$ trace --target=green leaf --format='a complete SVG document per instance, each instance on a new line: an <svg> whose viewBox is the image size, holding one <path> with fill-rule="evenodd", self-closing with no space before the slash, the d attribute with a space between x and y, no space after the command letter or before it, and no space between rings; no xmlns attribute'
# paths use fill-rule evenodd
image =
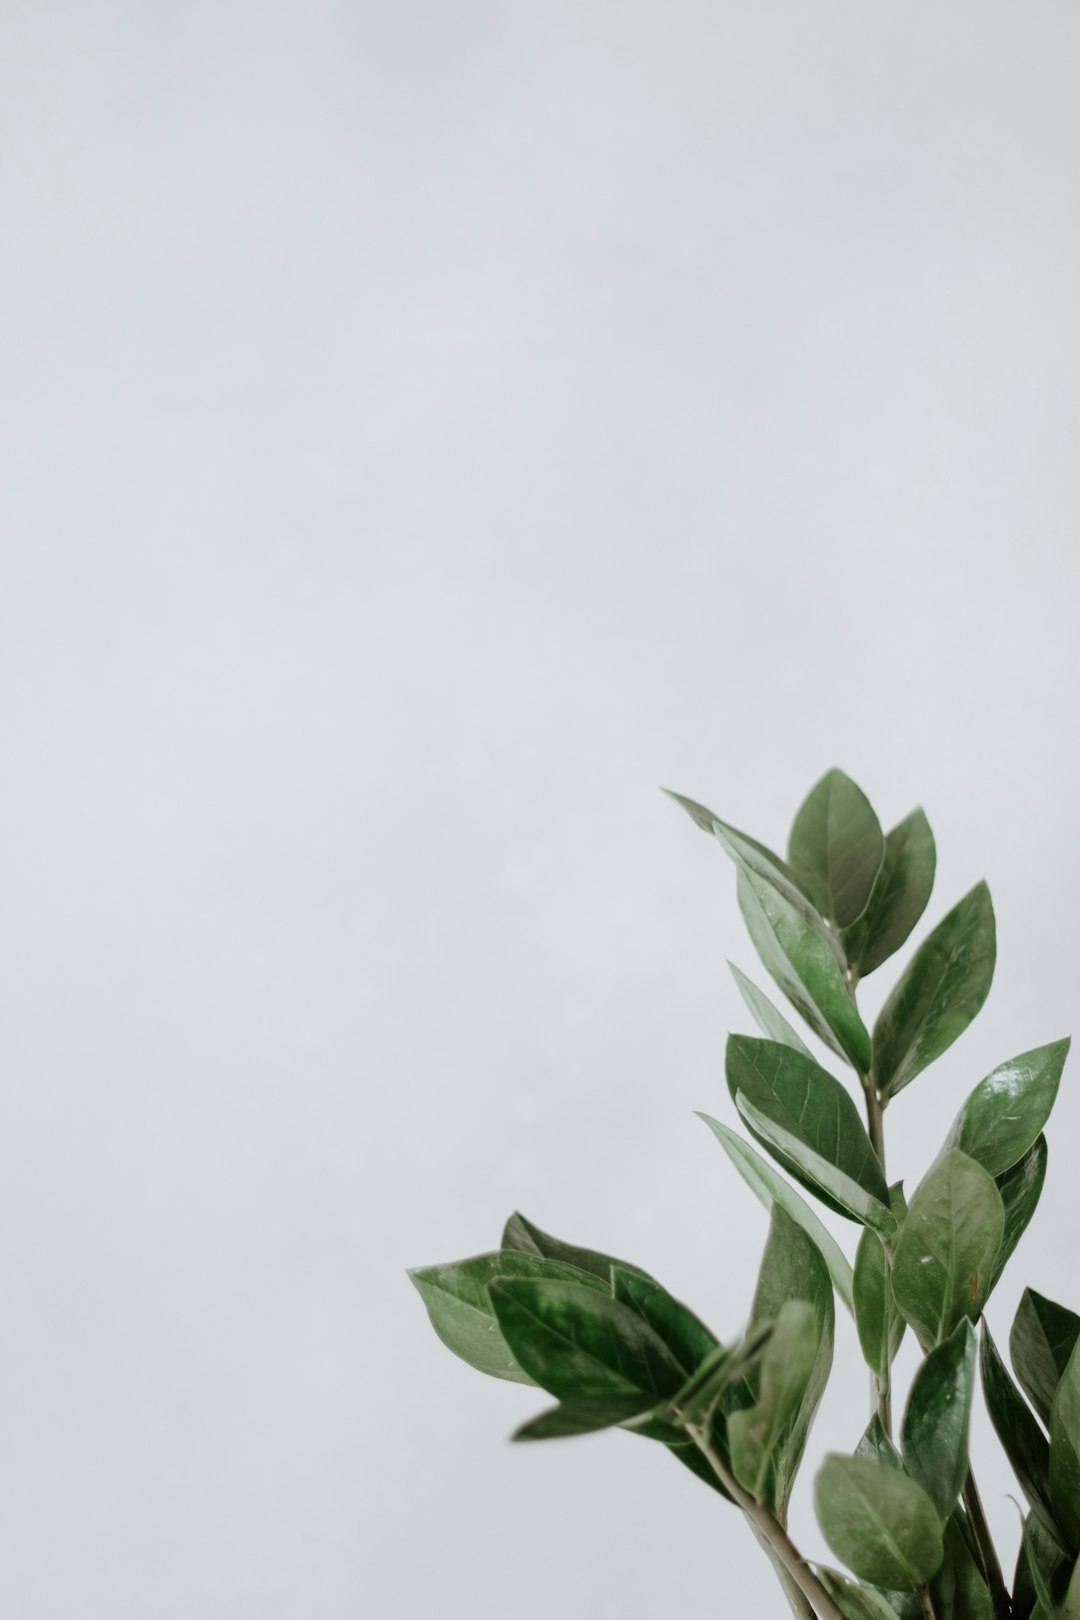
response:
<svg viewBox="0 0 1080 1620"><path fill-rule="evenodd" d="M1005 1214L1004 1233L1000 1251L995 1265L992 1287L995 1286L1031 1220L1038 1204L1045 1180L1047 1165L1047 1146L1045 1136L1041 1136L1020 1162L1002 1176L995 1178L1003 1203Z"/></svg>
<svg viewBox="0 0 1080 1620"><path fill-rule="evenodd" d="M660 1398L673 1395L685 1379L681 1368L664 1342L633 1309L589 1286L570 1282L498 1278L489 1284L489 1292L499 1327L516 1360L536 1383L560 1400L645 1392Z"/></svg>
<svg viewBox="0 0 1080 1620"><path fill-rule="evenodd" d="M892 1278L894 1299L926 1349L947 1339L963 1319L977 1320L988 1295L1004 1228L1002 1199L992 1177L979 1165L955 1148L933 1167L917 1191L897 1240Z"/></svg>
<svg viewBox="0 0 1080 1620"><path fill-rule="evenodd" d="M572 1437L593 1433L622 1424L650 1410L650 1397L641 1392L621 1395L585 1397L564 1402L520 1426L511 1437L515 1442Z"/></svg>
<svg viewBox="0 0 1080 1620"><path fill-rule="evenodd" d="M871 1588L857 1586L839 1573L823 1566L818 1566L816 1573L821 1583L847 1620L896 1620L895 1611L880 1593Z"/></svg>
<svg viewBox="0 0 1080 1620"><path fill-rule="evenodd" d="M842 1214L871 1226L884 1237L890 1237L896 1230L896 1221L891 1210L863 1190L861 1186L756 1107L739 1091L736 1095L736 1106L755 1137L772 1151L773 1155L830 1207Z"/></svg>
<svg viewBox="0 0 1080 1620"><path fill-rule="evenodd" d="M1018 1381L1044 1423L1049 1426L1051 1409L1056 1391L1080 1336L1080 1316L1027 1288L1022 1296L1010 1335L1010 1357Z"/></svg>
<svg viewBox="0 0 1080 1620"><path fill-rule="evenodd" d="M856 1454L879 1465L893 1468L905 1472L903 1458L883 1426L880 1416L875 1412L856 1450Z"/></svg>
<svg viewBox="0 0 1080 1620"><path fill-rule="evenodd" d="M1069 1563L1053 1535L1048 1531L1040 1518L1033 1512L1027 1514L1022 1523L1023 1537L1017 1561L1014 1585L1014 1612L1018 1620L1029 1620L1036 1614L1040 1620L1052 1620L1057 1613L1055 1594L1068 1584ZM1049 1593L1050 1607L1040 1607L1039 1593ZM1080 1620L1074 1613L1069 1620Z"/></svg>
<svg viewBox="0 0 1080 1620"><path fill-rule="evenodd" d="M881 1240L873 1230L865 1229L857 1247L853 1281L855 1322L861 1349L867 1364L885 1390L890 1385L890 1370L902 1340L906 1325L893 1300L890 1265Z"/></svg>
<svg viewBox="0 0 1080 1620"><path fill-rule="evenodd" d="M662 790L683 808L700 828L714 836L731 859L738 865L742 864L778 890L805 918L808 924L825 939L832 942L830 947L842 962L841 948L788 865L769 847L726 822L702 805L670 790Z"/></svg>
<svg viewBox="0 0 1080 1620"><path fill-rule="evenodd" d="M902 1451L909 1474L926 1490L944 1522L957 1505L968 1472L968 1436L977 1357L977 1340L969 1321L963 1320L949 1338L929 1352L914 1378L901 1432Z"/></svg>
<svg viewBox="0 0 1080 1620"><path fill-rule="evenodd" d="M1080 1558L1074 1565L1060 1610L1059 1620L1080 1620Z"/></svg>
<svg viewBox="0 0 1080 1620"><path fill-rule="evenodd" d="M1041 1133L1056 1099L1061 1073L1071 1044L1067 1038L1025 1053L999 1066L974 1089L957 1116L945 1145L958 1147L985 1167L992 1176L1002 1175L1023 1158Z"/></svg>
<svg viewBox="0 0 1080 1620"><path fill-rule="evenodd" d="M686 1379L721 1346L715 1336L690 1309L672 1296L655 1280L616 1265L612 1269L612 1290L614 1298L634 1311L665 1344Z"/></svg>
<svg viewBox="0 0 1080 1620"><path fill-rule="evenodd" d="M1055 1520L1065 1534L1069 1551L1080 1552L1080 1350L1074 1347L1054 1395L1050 1417L1049 1489Z"/></svg>
<svg viewBox="0 0 1080 1620"><path fill-rule="evenodd" d="M1059 1607L1053 1595L1050 1580L1045 1569L1040 1547L1032 1528L1032 1520L1028 1517L1023 1524L1023 1549L1026 1556L1026 1566L1037 1603L1045 1614L1047 1620L1059 1620Z"/></svg>
<svg viewBox="0 0 1080 1620"><path fill-rule="evenodd" d="M744 1405L752 1404L754 1396L748 1381L749 1374L763 1353L772 1333L773 1326L771 1322L761 1327L751 1326L739 1345L729 1350L720 1344L700 1364L659 1415L663 1421L696 1422L713 1413L725 1393L735 1385L742 1385L745 1396Z"/></svg>
<svg viewBox="0 0 1080 1620"><path fill-rule="evenodd" d="M782 1129L829 1166L888 1211L889 1193L881 1167L852 1098L835 1078L813 1060L780 1043L744 1036L730 1035L726 1050L726 1076L730 1094L735 1101L740 1093L775 1126ZM851 1214L850 1203L836 1194L817 1170L806 1170L806 1154L780 1155L780 1162L800 1181L840 1213ZM764 1144L773 1140L771 1131Z"/></svg>
<svg viewBox="0 0 1080 1620"><path fill-rule="evenodd" d="M803 1300L789 1300L782 1306L760 1365L757 1400L753 1406L734 1412L728 1420L728 1438L733 1471L744 1488L759 1501L764 1501L774 1452L798 1410L814 1369L819 1345L820 1327L814 1308Z"/></svg>
<svg viewBox="0 0 1080 1620"><path fill-rule="evenodd" d="M858 976L866 977L903 946L926 909L934 883L936 854L933 836L923 811L917 808L885 837L883 860L864 912L840 937L849 963Z"/></svg>
<svg viewBox="0 0 1080 1620"><path fill-rule="evenodd" d="M983 1390L991 1422L1028 1502L1055 1540L1060 1542L1062 1538L1050 1501L1049 1470L1049 1449L1046 1437L1012 1381L1000 1357L985 1322L982 1329L981 1366Z"/></svg>
<svg viewBox="0 0 1080 1620"><path fill-rule="evenodd" d="M772 1212L769 1234L756 1287L747 1339L753 1346L756 1334L775 1326L790 1301L803 1301L813 1310L815 1321L816 1355L800 1401L772 1449L769 1479L764 1491L765 1505L783 1518L814 1417L824 1391L832 1365L835 1313L832 1288L826 1265L813 1240L777 1205ZM747 1398L738 1402L742 1407L761 1400L764 1386L763 1361L756 1361L746 1380ZM731 1425L733 1402L729 1400L727 1410Z"/></svg>
<svg viewBox="0 0 1080 1620"><path fill-rule="evenodd" d="M810 1058L811 1053L793 1027L773 1005L759 988L734 964L729 961L728 966L745 1003L762 1032L767 1038L790 1046Z"/></svg>
<svg viewBox="0 0 1080 1620"><path fill-rule="evenodd" d="M958 1517L954 1514L948 1521L945 1531L945 1559L931 1587L931 1594L936 1620L994 1620L994 1609L991 1594L967 1544Z"/></svg>
<svg viewBox="0 0 1080 1620"><path fill-rule="evenodd" d="M927 1582L938 1570L944 1554L942 1528L932 1501L916 1482L894 1469L879 1466L862 1457L828 1456L815 1484L815 1505L820 1526L831 1550L862 1580L893 1589L915 1588Z"/></svg>
<svg viewBox="0 0 1080 1620"><path fill-rule="evenodd" d="M627 1261L596 1251L567 1243L545 1232L526 1219L520 1212L515 1212L506 1223L502 1238L503 1248L563 1262L600 1278L606 1286L610 1287L611 1268L615 1266L648 1278L649 1273Z"/></svg>
<svg viewBox="0 0 1080 1620"><path fill-rule="evenodd" d="M884 1098L894 1096L940 1055L962 1034L981 1008L990 989L995 963L995 921L989 889L981 882L970 891L923 942L884 1005L876 1023L873 1036L874 1076L879 1091Z"/></svg>
<svg viewBox="0 0 1080 1620"><path fill-rule="evenodd" d="M838 1244L811 1209L782 1176L737 1134L710 1116L702 1113L698 1116L709 1126L739 1173L767 1211L777 1204L808 1234L824 1258L837 1293L849 1311L853 1311L853 1282L852 1267Z"/></svg>
<svg viewBox="0 0 1080 1620"><path fill-rule="evenodd" d="M552 1277L570 1281L591 1282L576 1268L505 1250L443 1265L412 1269L408 1274L426 1306L432 1326L441 1340L455 1354L477 1370L502 1379L529 1384L534 1380L520 1367L502 1337L487 1292L487 1284L499 1275L531 1278Z"/></svg>
<svg viewBox="0 0 1080 1620"><path fill-rule="evenodd" d="M841 770L832 769L813 787L797 813L789 840L788 865L818 911L837 931L852 924L864 911L884 856L884 842L880 824L865 794Z"/></svg>
<svg viewBox="0 0 1080 1620"><path fill-rule="evenodd" d="M871 1059L871 1040L846 986L843 967L837 955L840 947L832 937L819 931L802 910L772 883L739 862L737 889L739 904L752 941L766 969L810 1027L833 1050L850 1061L861 1074L868 1072Z"/></svg>

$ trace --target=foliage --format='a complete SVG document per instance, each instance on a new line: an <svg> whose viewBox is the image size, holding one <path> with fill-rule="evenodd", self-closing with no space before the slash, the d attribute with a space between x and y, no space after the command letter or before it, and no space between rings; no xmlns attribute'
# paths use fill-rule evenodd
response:
<svg viewBox="0 0 1080 1620"><path fill-rule="evenodd" d="M869 1030L857 1006L857 985L905 945L930 902L936 847L924 813L916 809L886 835L864 793L835 769L809 792L795 818L784 859L690 799L673 797L734 861L738 903L763 966L829 1056L824 1067L789 1020L738 967L731 970L760 1035L731 1035L724 1065L734 1115L751 1139L703 1114L731 1163L772 1217L748 1326L727 1343L641 1268L547 1234L517 1213L509 1219L497 1252L410 1273L443 1343L473 1367L497 1377L539 1385L559 1403L518 1429L515 1439L537 1441L620 1427L661 1445L748 1518L800 1620L1080 1620L1080 1316L1028 1290L1010 1331L1011 1376L981 1315L1037 1205L1048 1163L1044 1132L1070 1044L1060 1039L1003 1062L975 1086L910 1200L885 1176L884 1119L888 1106L963 1034L990 992L996 951L994 910L984 882L956 903L914 951ZM851 1320L871 1375L871 1424L849 1449L828 1454L813 1485L821 1532L847 1574L803 1560L786 1530L789 1499L832 1362L836 1298ZM1022 1548L1011 1591L1003 1576L968 1460L968 1430L978 1368L990 1416L1026 1500ZM893 1364L909 1330L923 1354L893 1441ZM807 1199L860 1227L850 1260Z"/></svg>

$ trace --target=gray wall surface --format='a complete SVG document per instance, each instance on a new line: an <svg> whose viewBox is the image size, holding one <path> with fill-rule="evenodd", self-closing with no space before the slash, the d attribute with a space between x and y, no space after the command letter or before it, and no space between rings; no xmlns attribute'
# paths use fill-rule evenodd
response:
<svg viewBox="0 0 1080 1620"><path fill-rule="evenodd" d="M658 1452L621 1435L544 1448L505 1443L537 1396L475 1376L432 1336L404 1268L489 1248L515 1205L551 1230L637 1259L730 1336L744 1321L766 1221L692 1111L731 1116L721 1073L725 1031L746 1025L724 958L755 972L726 861L656 790L671 784L775 842L811 781L836 762L862 782L888 825L922 801L939 838L939 884L920 935L983 874L999 910L999 980L981 1019L890 1112L891 1168L914 1186L966 1090L995 1063L1080 1023L1077 697L1080 380L1080 14L1074 4L412 0L147 3L7 0L1 55L4 525L0 539L0 1027L2 1031L0 1611L17 1620L494 1620L781 1617L760 1553L732 1514ZM1000 1338L1024 1281L1077 1304L1079 1070L1066 1073L1042 1210L990 1312ZM818 1555L807 1478L825 1447L855 1443L867 1395L853 1335L845 1326L794 1514L795 1533ZM980 1412L974 1444L995 1528L1014 1547L1013 1485ZM872 1012L895 975L866 986Z"/></svg>

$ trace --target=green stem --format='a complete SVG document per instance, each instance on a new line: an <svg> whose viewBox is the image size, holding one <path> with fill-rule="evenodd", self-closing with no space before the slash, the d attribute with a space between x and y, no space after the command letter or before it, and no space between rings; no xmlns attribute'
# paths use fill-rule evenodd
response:
<svg viewBox="0 0 1080 1620"><path fill-rule="evenodd" d="M741 1487L702 1429L693 1424L685 1424L685 1431L705 1457L732 1500L739 1506L809 1603L811 1612L821 1620L845 1620L844 1616L794 1544L783 1525L761 1504Z"/></svg>

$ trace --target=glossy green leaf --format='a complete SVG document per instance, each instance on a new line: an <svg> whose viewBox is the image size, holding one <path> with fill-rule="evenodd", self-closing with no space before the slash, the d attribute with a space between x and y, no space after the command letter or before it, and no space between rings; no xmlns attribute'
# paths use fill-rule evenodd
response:
<svg viewBox="0 0 1080 1620"><path fill-rule="evenodd" d="M994 1620L994 1608L990 1592L968 1546L957 1515L952 1515L945 1528L945 1555L942 1565L931 1586L931 1595L936 1620Z"/></svg>
<svg viewBox="0 0 1080 1620"><path fill-rule="evenodd" d="M520 1426L511 1437L516 1441L526 1441L573 1437L598 1432L624 1423L650 1410L650 1397L642 1392L628 1394L587 1397L567 1401Z"/></svg>
<svg viewBox="0 0 1080 1620"><path fill-rule="evenodd" d="M1023 1520L1023 1535L1017 1561L1014 1585L1014 1614L1017 1620L1053 1620L1057 1613L1056 1594L1065 1592L1069 1584L1070 1561L1036 1513L1030 1512ZM1049 1607L1040 1607L1040 1593L1049 1594ZM1072 1614L1068 1620L1080 1620L1080 1615Z"/></svg>
<svg viewBox="0 0 1080 1620"><path fill-rule="evenodd" d="M750 1102L740 1090L735 1099L738 1110L757 1140L767 1147L778 1161L783 1164L832 1209L870 1226L886 1238L896 1231L896 1221L890 1209L869 1194L857 1183Z"/></svg>
<svg viewBox="0 0 1080 1620"><path fill-rule="evenodd" d="M836 1079L812 1059L777 1042L736 1035L728 1037L725 1062L727 1085L734 1101L740 1093L750 1104L814 1155L815 1162L820 1159L887 1210L890 1198L882 1169L852 1098ZM795 1177L840 1213L851 1214L850 1203L835 1193L817 1169L806 1170L806 1154L780 1155L780 1161ZM775 1140L771 1131L764 1141L767 1147Z"/></svg>
<svg viewBox="0 0 1080 1620"><path fill-rule="evenodd" d="M894 1468L902 1472L906 1471L903 1458L883 1426L879 1415L875 1412L856 1449L856 1454L879 1465Z"/></svg>
<svg viewBox="0 0 1080 1620"><path fill-rule="evenodd" d="M847 1620L896 1620L895 1610L880 1593L873 1589L856 1585L839 1573L824 1566L819 1566L816 1571L819 1580Z"/></svg>
<svg viewBox="0 0 1080 1620"><path fill-rule="evenodd" d="M1080 1347L1074 1347L1054 1395L1050 1417L1049 1492L1055 1520L1066 1536L1068 1549L1074 1554L1080 1551Z"/></svg>
<svg viewBox="0 0 1080 1620"><path fill-rule="evenodd" d="M702 830L713 835L730 858L738 865L744 865L780 892L799 912L813 929L830 943L830 947L839 961L843 962L842 950L788 864L772 849L723 820L706 807L668 789L662 789L666 794L682 807Z"/></svg>
<svg viewBox="0 0 1080 1620"><path fill-rule="evenodd" d="M499 1327L516 1360L536 1383L560 1400L571 1401L586 1397L646 1392L661 1398L674 1394L684 1380L684 1373L665 1343L635 1310L591 1287L576 1283L541 1280L496 1278L488 1289Z"/></svg>
<svg viewBox="0 0 1080 1620"><path fill-rule="evenodd" d="M819 1347L820 1325L814 1308L803 1300L789 1300L782 1306L760 1364L755 1405L733 1413L728 1420L728 1437L732 1468L741 1485L758 1501L765 1501L773 1455L796 1414L813 1373Z"/></svg>
<svg viewBox="0 0 1080 1620"><path fill-rule="evenodd" d="M783 1177L736 1133L706 1114L699 1114L718 1140L742 1178L768 1211L776 1203L808 1234L823 1256L838 1295L849 1311L853 1311L853 1278L851 1265L835 1240L812 1210Z"/></svg>
<svg viewBox="0 0 1080 1620"><path fill-rule="evenodd" d="M981 1368L983 1391L991 1422L1028 1502L1055 1540L1060 1541L1061 1536L1050 1501L1049 1470L1049 1447L1046 1437L1009 1376L985 1322L982 1329Z"/></svg>
<svg viewBox="0 0 1080 1620"><path fill-rule="evenodd" d="M832 769L813 787L797 813L789 840L788 865L818 911L837 931L852 924L864 911L883 859L884 841L879 821L864 793L841 770Z"/></svg>
<svg viewBox="0 0 1080 1620"><path fill-rule="evenodd" d="M808 1057L813 1056L794 1028L775 1007L758 987L734 964L729 961L728 966L746 1005L758 1026L766 1038L788 1045Z"/></svg>
<svg viewBox="0 0 1080 1620"><path fill-rule="evenodd" d="M883 1098L895 1095L947 1049L963 1033L983 1005L991 985L996 954L994 913L988 887L981 882L950 912L921 945L881 1010L873 1034L874 1079Z"/></svg>
<svg viewBox="0 0 1080 1620"><path fill-rule="evenodd" d="M1033 1527L1038 1522L1030 1516L1023 1523L1023 1549L1026 1556L1026 1568L1036 1601L1047 1620L1059 1620L1059 1606L1053 1593L1051 1577L1046 1567Z"/></svg>
<svg viewBox="0 0 1080 1620"><path fill-rule="evenodd" d="M612 1266L612 1287L613 1297L633 1310L665 1344L686 1379L710 1356L720 1347L716 1337L695 1314L654 1280L618 1266Z"/></svg>
<svg viewBox="0 0 1080 1620"><path fill-rule="evenodd" d="M545 1232L526 1219L520 1212L515 1212L506 1223L502 1238L503 1248L563 1262L594 1275L610 1286L611 1268L615 1266L648 1277L649 1273L627 1261L596 1251L567 1243Z"/></svg>
<svg viewBox="0 0 1080 1620"><path fill-rule="evenodd" d="M1040 1136L1024 1158L1003 1175L995 1178L1002 1199L1005 1215L1004 1232L1000 1251L995 1265L992 1287L995 1286L1035 1213L1044 1185L1047 1166L1047 1146L1045 1136Z"/></svg>
<svg viewBox="0 0 1080 1620"><path fill-rule="evenodd" d="M857 1247L853 1281L854 1295L854 1314L860 1346L867 1364L884 1389L889 1389L890 1370L902 1340L906 1325L893 1300L890 1265L881 1240L873 1230L865 1229Z"/></svg>
<svg viewBox="0 0 1080 1620"><path fill-rule="evenodd" d="M878 1466L863 1457L828 1456L815 1483L815 1504L819 1523L829 1547L859 1579L892 1589L915 1588L927 1582L938 1570L944 1554L941 1523L931 1500L916 1482L897 1470Z"/></svg>
<svg viewBox="0 0 1080 1620"><path fill-rule="evenodd" d="M958 1115L947 1138L946 1147L956 1146L985 1167L992 1176L1001 1176L1025 1156L1041 1133L1054 1104L1071 1041L1064 1039L1025 1053L999 1066L974 1089Z"/></svg>
<svg viewBox="0 0 1080 1620"><path fill-rule="evenodd" d="M739 862L737 889L739 904L752 941L766 969L810 1027L831 1049L848 1059L860 1073L867 1073L871 1058L871 1040L848 991L836 941L818 931L799 908L774 885Z"/></svg>
<svg viewBox="0 0 1080 1620"><path fill-rule="evenodd" d="M867 976L903 946L924 912L934 885L936 849L930 828L922 809L915 809L885 837L882 863L864 911L840 936L851 969L860 977Z"/></svg>
<svg viewBox="0 0 1080 1620"><path fill-rule="evenodd" d="M902 1452L908 1473L926 1490L944 1522L956 1507L968 1472L968 1437L977 1359L977 1339L969 1321L963 1320L949 1337L929 1352L914 1378L901 1430Z"/></svg>
<svg viewBox="0 0 1080 1620"><path fill-rule="evenodd" d="M1010 1335L1010 1358L1018 1381L1045 1425L1049 1426L1051 1409L1058 1386L1080 1337L1080 1316L1028 1288L1022 1296Z"/></svg>
<svg viewBox="0 0 1080 1620"><path fill-rule="evenodd" d="M499 1378L528 1384L534 1382L520 1366L502 1337L486 1287L498 1275L531 1278L547 1277L587 1283L594 1282L574 1267L506 1250L452 1263L412 1269L408 1274L423 1300L432 1325L441 1340L456 1355L478 1370Z"/></svg>
<svg viewBox="0 0 1080 1620"><path fill-rule="evenodd" d="M897 1240L892 1277L895 1302L924 1347L931 1347L949 1337L962 1319L977 1320L988 1295L1004 1228L1004 1212L1000 1194L991 1176L979 1165L955 1148L934 1166L917 1191Z"/></svg>
<svg viewBox="0 0 1080 1620"><path fill-rule="evenodd" d="M748 1339L775 1326L788 1302L799 1301L810 1305L815 1317L816 1355L799 1404L772 1451L770 1475L764 1494L765 1504L783 1517L817 1407L827 1383L832 1363L835 1316L832 1286L825 1262L811 1238L777 1206L773 1211L751 1312ZM746 1378L747 1399L738 1403L747 1406L761 1399L763 1388L763 1359L757 1361ZM732 1404L728 1404L729 1424L732 1420Z"/></svg>

